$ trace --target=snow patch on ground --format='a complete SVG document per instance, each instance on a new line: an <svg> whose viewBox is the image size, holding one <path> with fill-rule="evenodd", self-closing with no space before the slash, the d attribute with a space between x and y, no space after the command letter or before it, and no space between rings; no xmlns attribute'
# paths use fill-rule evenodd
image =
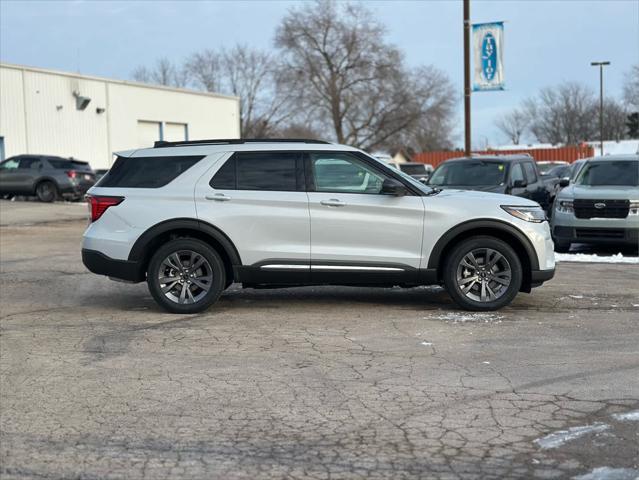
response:
<svg viewBox="0 0 639 480"><path fill-rule="evenodd" d="M590 425L573 427L566 430L561 430L550 434L534 441L537 445L543 449L557 448L565 443L576 439L591 433L600 433L610 428L609 425L601 423L597 423Z"/></svg>
<svg viewBox="0 0 639 480"><path fill-rule="evenodd" d="M422 340L421 345L428 346L432 346L432 342L423 341Z"/></svg>
<svg viewBox="0 0 639 480"><path fill-rule="evenodd" d="M623 468L599 467L586 474L574 477L574 480L635 480L639 478L639 470Z"/></svg>
<svg viewBox="0 0 639 480"><path fill-rule="evenodd" d="M480 313L448 313L434 317L438 320L442 320L447 322L460 323L472 322L475 323L500 323L504 317L503 315Z"/></svg>
<svg viewBox="0 0 639 480"><path fill-rule="evenodd" d="M612 416L615 420L620 421L639 421L639 410L634 410L636 411L629 411L631 412L613 414Z"/></svg>
<svg viewBox="0 0 639 480"><path fill-rule="evenodd" d="M595 254L573 253L568 253L564 254L560 253L555 253L555 262L573 262L596 263L616 263L639 264L639 257L634 257L624 256L620 253L609 256L603 256Z"/></svg>

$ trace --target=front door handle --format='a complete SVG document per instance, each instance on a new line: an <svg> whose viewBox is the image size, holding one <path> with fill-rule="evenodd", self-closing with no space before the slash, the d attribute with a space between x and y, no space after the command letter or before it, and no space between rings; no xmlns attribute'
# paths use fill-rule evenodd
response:
<svg viewBox="0 0 639 480"><path fill-rule="evenodd" d="M220 201L228 201L232 198L222 193L216 193L218 194L208 195L204 196L207 200Z"/></svg>
<svg viewBox="0 0 639 480"><path fill-rule="evenodd" d="M324 200L320 201L321 205L332 207L342 207L346 205L346 203L338 199L327 199L329 200Z"/></svg>

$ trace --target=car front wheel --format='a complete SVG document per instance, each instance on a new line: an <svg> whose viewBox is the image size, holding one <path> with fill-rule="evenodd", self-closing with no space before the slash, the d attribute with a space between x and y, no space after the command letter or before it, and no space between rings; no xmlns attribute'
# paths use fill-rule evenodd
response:
<svg viewBox="0 0 639 480"><path fill-rule="evenodd" d="M226 284L226 276L223 262L217 252L207 244L199 240L188 238L180 238L168 242L159 248L150 261L147 273L147 283L151 294L159 305L169 312L178 313L195 313L203 311L217 301Z"/></svg>
<svg viewBox="0 0 639 480"><path fill-rule="evenodd" d="M477 236L465 240L455 246L449 254L445 263L445 270L443 274L444 283L449 294L460 307L468 310L481 311L497 310L511 303L521 287L523 276L523 272L520 259L512 247L500 239L488 236Z"/></svg>

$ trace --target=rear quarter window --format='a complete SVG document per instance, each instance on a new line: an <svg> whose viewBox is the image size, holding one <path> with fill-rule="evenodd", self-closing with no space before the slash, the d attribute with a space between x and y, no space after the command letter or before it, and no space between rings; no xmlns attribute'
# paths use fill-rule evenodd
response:
<svg viewBox="0 0 639 480"><path fill-rule="evenodd" d="M101 187L140 188L158 188L166 185L200 161L205 156L165 156L161 157L118 157L111 168L96 186Z"/></svg>

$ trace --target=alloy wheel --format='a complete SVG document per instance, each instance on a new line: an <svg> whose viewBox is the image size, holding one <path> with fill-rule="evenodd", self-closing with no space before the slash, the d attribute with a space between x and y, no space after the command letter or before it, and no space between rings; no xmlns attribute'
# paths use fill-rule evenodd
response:
<svg viewBox="0 0 639 480"><path fill-rule="evenodd" d="M193 304L205 297L212 287L213 279L213 271L210 264L204 256L191 250L180 250L170 254L161 262L158 277L160 288L165 297L175 303L182 304Z"/></svg>
<svg viewBox="0 0 639 480"><path fill-rule="evenodd" d="M493 302L505 294L511 282L512 276L511 266L505 256L496 250L489 248L477 248L467 253L462 259L457 268L456 275L457 284L462 294L474 301L484 303Z"/></svg>

